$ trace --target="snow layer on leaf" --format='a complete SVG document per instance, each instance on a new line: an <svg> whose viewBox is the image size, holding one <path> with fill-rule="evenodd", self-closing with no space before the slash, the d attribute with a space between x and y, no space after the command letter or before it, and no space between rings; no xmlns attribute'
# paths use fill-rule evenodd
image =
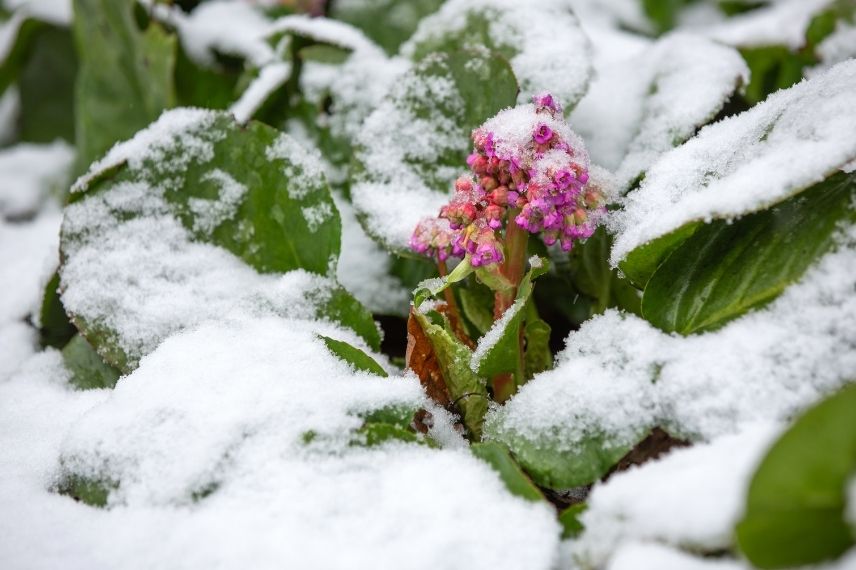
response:
<svg viewBox="0 0 856 570"><path fill-rule="evenodd" d="M608 442L631 445L647 430L659 425L674 435L701 441L738 430L743 423L786 420L853 379L856 362L853 340L856 336L856 230L852 229L838 249L822 257L802 278L764 308L735 319L717 331L685 337L667 335L638 317L611 310L584 323L578 332L571 333L554 369L535 376L511 401L488 416L485 431L497 439L555 449L572 451L589 438L606 435Z"/></svg>
<svg viewBox="0 0 856 570"><path fill-rule="evenodd" d="M606 65L601 69L586 95L570 115L571 124L586 141L592 160L611 170L616 170L620 186L625 189L664 152L689 139L699 126L711 120L740 85L748 82L749 70L738 52L705 39L681 34L675 34L665 37L632 58Z"/></svg>
<svg viewBox="0 0 856 570"><path fill-rule="evenodd" d="M843 19L838 19L835 30L820 43L816 48L816 53L820 61L820 65L810 70L812 75L833 65L856 57L856 23L849 23Z"/></svg>
<svg viewBox="0 0 856 570"><path fill-rule="evenodd" d="M322 303L335 285L334 281L302 271L293 271L283 275L260 274L240 259L224 249L209 244L194 242L190 233L173 215L158 192L144 184L127 183L67 206L63 231L79 237L68 241L61 273L64 305L71 314L84 316L90 321L107 327L119 336L113 340L135 360L154 349L162 340L174 333L210 319L227 320L249 314L277 314L283 316L313 318L318 303ZM122 214L132 214L132 219L121 221Z"/></svg>
<svg viewBox="0 0 856 570"><path fill-rule="evenodd" d="M775 204L820 181L856 157L856 61L848 61L834 67L827 72L788 89L774 93L762 103L745 112L704 128L695 138L662 156L648 171L639 189L627 195L623 209L611 218L616 237L611 257L612 264L617 264L631 251L692 221L737 217Z"/></svg>
<svg viewBox="0 0 856 570"><path fill-rule="evenodd" d="M373 313L406 316L409 307L410 291L395 277L389 273L391 262L390 255L374 242L365 232L357 219L352 205L341 197L338 193L332 193L342 222L342 242L344 246L340 254L337 269L337 277L340 283Z"/></svg>
<svg viewBox="0 0 856 570"><path fill-rule="evenodd" d="M64 373L57 352L47 352L10 382L0 384L0 509L0 567L46 569L60 566L87 569L171 567L178 570L210 567L272 569L286 565L308 569L392 568L502 570L553 568L560 534L552 509L511 496L491 468L462 451L393 444L366 449L347 445L359 412L393 403L420 405L426 401L415 377L384 379L353 373L344 363L326 353L309 323L263 319L231 326L206 326L170 339L111 391L71 391L61 384ZM125 504L108 510L96 509L48 491L55 483L61 455L69 467L108 467L117 475L129 475L114 500ZM220 483L210 495L191 503L187 492L211 480ZM306 445L303 436L309 429L320 435ZM472 531L491 527L491 533Z"/></svg>
<svg viewBox="0 0 856 570"><path fill-rule="evenodd" d="M720 437L710 443L673 451L665 458L614 475L605 483L595 485L586 501L589 508L580 517L586 531L572 544L573 559L585 567L601 567L622 543L633 541L657 542L695 552L709 552L729 549L732 545L734 528L742 515L749 483L757 466L781 429L779 425L759 424L747 428L739 433Z"/></svg>
<svg viewBox="0 0 856 570"><path fill-rule="evenodd" d="M780 0L763 7L725 19L720 23L711 26L709 20L702 21L696 26L685 26L684 31L700 33L710 38L735 47L754 47L778 45L785 45L792 49L798 49L804 46L806 29L814 16L833 3L834 0Z"/></svg>
<svg viewBox="0 0 856 570"><path fill-rule="evenodd" d="M482 18L487 22L490 41L500 53L509 54L509 62L520 84L519 103L529 102L532 96L543 91L550 91L563 105L572 106L584 93L591 73L590 62L590 47L568 0L541 0L535 5L517 0L447 0L439 11L423 19L413 36L401 48L401 53L409 57L416 51L420 43L442 39L445 35L465 33L472 17Z"/></svg>
<svg viewBox="0 0 856 570"><path fill-rule="evenodd" d="M274 49L263 40L271 23L258 8L247 2L236 0L217 0L203 3L197 7L188 15L179 9L160 4L153 5L153 14L159 19L176 28L183 47L191 59L200 65L212 67L217 64L216 53L225 54L245 58L252 66L261 67L274 58Z"/></svg>
<svg viewBox="0 0 856 570"><path fill-rule="evenodd" d="M270 63L261 69L257 78L253 80L237 101L228 109L239 123L246 123L273 93L287 81L291 73L291 63Z"/></svg>
<svg viewBox="0 0 856 570"><path fill-rule="evenodd" d="M18 11L39 20L60 26L70 26L72 19L72 0L3 0L2 4L5 9L11 12Z"/></svg>
<svg viewBox="0 0 856 570"><path fill-rule="evenodd" d="M459 125L463 119L464 102L451 79L443 76L422 76L408 72L393 84L389 95L365 121L356 140L360 149L358 156L368 175L358 176L351 189L352 200L356 210L364 217L364 225L370 232L394 248L406 249L413 229L422 218L436 214L449 197L447 193L434 191L425 181L426 177L437 178L450 188L460 169L435 166L441 157L457 153L464 159L471 142L462 135ZM417 113L416 101L432 101L428 113Z"/></svg>
<svg viewBox="0 0 856 570"><path fill-rule="evenodd" d="M19 144L0 151L0 215L9 218L28 216L38 211L52 191L68 184L69 173L74 157L73 147L60 140L50 144Z"/></svg>
<svg viewBox="0 0 856 570"><path fill-rule="evenodd" d="M268 28L266 35L271 36L284 33L293 34L310 38L320 43L332 45L353 51L383 53L380 47L366 37L359 29L346 23L331 19L320 17L315 18L304 15L294 15L280 18L274 21Z"/></svg>
<svg viewBox="0 0 856 570"><path fill-rule="evenodd" d="M489 330L479 339L478 344L471 357L469 365L472 371L478 373L481 362L487 353L493 349L507 331L506 330L510 322L520 311L525 305L528 299L517 299L502 315L499 319L494 322Z"/></svg>

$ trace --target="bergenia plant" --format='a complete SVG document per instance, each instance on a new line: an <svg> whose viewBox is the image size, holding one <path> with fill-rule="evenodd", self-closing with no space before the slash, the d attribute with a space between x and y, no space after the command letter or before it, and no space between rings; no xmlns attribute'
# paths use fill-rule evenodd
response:
<svg viewBox="0 0 856 570"><path fill-rule="evenodd" d="M473 150L466 161L470 171L456 179L452 196L436 217L423 219L414 230L409 243L414 252L433 258L443 279L442 285L426 284L431 293L445 292L445 316L459 342L473 346L465 331L454 294L447 286L460 281L473 272L478 280L493 291L493 334L483 339L483 343L495 342L508 323L503 318L515 303L527 268L527 259L538 270L545 270L546 259L528 255L530 236L568 253L578 241L590 238L606 213L604 190L591 180L589 157L582 141L565 120L561 106L550 93L533 96L532 102L502 111L472 132ZM491 379L491 395L499 402L506 401L527 378L525 369L526 341L522 329L517 335L517 366L515 371L497 375ZM424 288L417 289L414 311L420 311ZM449 275L449 259L457 260L458 264Z"/></svg>

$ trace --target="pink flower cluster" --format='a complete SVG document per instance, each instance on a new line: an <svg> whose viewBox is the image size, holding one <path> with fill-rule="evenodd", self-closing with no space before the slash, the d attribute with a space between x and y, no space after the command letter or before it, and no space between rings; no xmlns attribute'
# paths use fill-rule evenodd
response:
<svg viewBox="0 0 856 570"><path fill-rule="evenodd" d="M565 123L560 107L550 94L534 97L533 104L505 110L473 132L474 152L466 159L472 173L456 180L454 195L448 204L442 207L438 218L426 219L419 223L411 239L411 247L414 251L444 260L449 256L469 255L471 264L476 267L503 261L502 234L511 222L533 234L540 234L547 245L559 243L564 251L570 250L574 241L591 236L605 211L603 194L589 183L588 158L582 143Z"/></svg>

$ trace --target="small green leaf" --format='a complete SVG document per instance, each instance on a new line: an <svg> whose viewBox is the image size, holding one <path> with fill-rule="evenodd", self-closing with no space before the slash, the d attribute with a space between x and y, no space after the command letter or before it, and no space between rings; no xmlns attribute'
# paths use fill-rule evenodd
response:
<svg viewBox="0 0 856 570"><path fill-rule="evenodd" d="M155 120L162 111L175 105L174 73L176 41L153 21L144 32L138 29L133 13L134 2L130 0L74 0L74 34L80 61L80 70L77 80L75 106L77 148L81 170L108 150L114 143L126 139Z"/></svg>
<svg viewBox="0 0 856 570"><path fill-rule="evenodd" d="M856 385L851 385L812 408L801 417L783 434L766 455L750 483L745 516L736 528L738 546L754 566L763 569L788 568L818 563L838 557L854 544L854 535L844 519L847 485L856 472Z"/></svg>
<svg viewBox="0 0 856 570"><path fill-rule="evenodd" d="M545 501L544 496L514 460L505 446L496 442L489 442L475 443L470 446L471 453L487 463L498 473L508 489L512 494L533 502Z"/></svg>
<svg viewBox="0 0 856 570"><path fill-rule="evenodd" d="M551 331L550 325L539 318L535 303L531 302L527 304L527 314L524 329L525 346L524 367L524 377L528 379L539 373L552 368L553 362L553 355L549 346Z"/></svg>
<svg viewBox="0 0 856 570"><path fill-rule="evenodd" d="M419 283L414 292L414 307L418 308L428 297L437 295L447 289L450 285L460 282L471 274L474 270L470 262L470 257L466 256L448 275L442 278L433 278L425 280Z"/></svg>
<svg viewBox="0 0 856 570"><path fill-rule="evenodd" d="M78 334L74 336L62 350L63 359L65 366L71 374L70 383L79 389L113 388L121 375L120 371L106 364L84 337Z"/></svg>
<svg viewBox="0 0 856 570"><path fill-rule="evenodd" d="M388 423L376 423L368 422L356 432L357 436L355 443L364 445L370 447L382 444L394 440L409 443L415 443L421 441L416 433Z"/></svg>
<svg viewBox="0 0 856 570"><path fill-rule="evenodd" d="M60 282L59 274L55 272L45 288L39 316L41 342L43 346L49 346L59 349L63 348L78 331L70 321L62 304L58 290Z"/></svg>
<svg viewBox="0 0 856 570"><path fill-rule="evenodd" d="M319 335L331 353L349 364L357 370L371 373L383 377L388 377L387 372L373 359L361 350L343 341L337 340L323 335Z"/></svg>
<svg viewBox="0 0 856 570"><path fill-rule="evenodd" d="M643 317L665 331L687 334L713 329L775 298L790 284L798 280L815 260L834 246L836 230L844 220L852 221L855 217L851 204L856 192L856 174L839 173L773 208L748 215L734 222L716 221L701 228L674 251L658 268L646 286L642 302Z"/></svg>
<svg viewBox="0 0 856 570"><path fill-rule="evenodd" d="M440 366L452 402L461 412L464 425L474 441L481 440L482 426L488 406L488 399L485 379L474 373L470 367L471 351L464 345L444 326L438 325L418 311L412 311L414 315L431 343Z"/></svg>
<svg viewBox="0 0 856 570"><path fill-rule="evenodd" d="M576 538L583 532L584 526L579 519L580 515L587 509L586 503L578 503L567 508L559 514L559 521L563 528L562 537L564 539Z"/></svg>
<svg viewBox="0 0 856 570"><path fill-rule="evenodd" d="M75 475L72 475L65 478L56 489L58 493L65 495L90 506L102 508L107 506L108 499L111 491L117 487L117 485Z"/></svg>

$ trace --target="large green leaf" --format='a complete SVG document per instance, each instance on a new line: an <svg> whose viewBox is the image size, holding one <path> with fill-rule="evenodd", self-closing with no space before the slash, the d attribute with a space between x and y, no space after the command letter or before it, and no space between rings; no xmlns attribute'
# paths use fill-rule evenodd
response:
<svg viewBox="0 0 856 570"><path fill-rule="evenodd" d="M356 142L354 182L350 190L354 206L367 232L390 249L407 252L410 233L424 216L433 216L451 189L456 176L466 169L465 159L471 147L470 137L472 130L501 110L514 104L517 96L517 82L506 60L487 51L434 54L422 61L397 81L379 108L368 117Z"/></svg>
<svg viewBox="0 0 856 570"><path fill-rule="evenodd" d="M61 251L64 259L95 239L110 239L110 234L93 237L88 227L87 200L109 200L130 186L146 188L149 196L141 196L137 206L127 204L116 210L97 210L103 218L96 223L119 225L145 215L153 200L184 226L194 241L217 245L238 256L260 273L284 273L298 268L323 275L334 269L340 246L340 222L317 158L307 153L296 141L265 125L253 122L241 126L225 113L176 110L139 136L150 145L140 148L136 139L107 157L102 168L81 179L71 201L76 207L68 211L61 238ZM340 322L362 336L373 349L379 349L380 337L369 312L343 289L337 286L308 293L305 301L316 308L316 316ZM79 310L72 315L74 323L107 362L125 372L133 368L141 355L122 347L118 333L100 316ZM173 126L189 120L183 128Z"/></svg>
<svg viewBox="0 0 856 570"><path fill-rule="evenodd" d="M128 138L157 118L163 110L175 105L174 83L176 40L152 21L144 32L138 29L133 13L134 0L74 0L74 34L80 61L80 70L77 80L75 104L76 136L81 169L103 154L116 142Z"/></svg>
<svg viewBox="0 0 856 570"><path fill-rule="evenodd" d="M853 199L856 194L856 175L841 172L771 209L748 215L735 222L718 221L704 226L682 244L662 263L648 282L643 296L642 309L645 318L665 331L686 334L709 330L775 298L790 284L798 280L813 263L835 244L834 234L844 220L854 220Z"/></svg>
<svg viewBox="0 0 856 570"><path fill-rule="evenodd" d="M856 387L851 385L808 411L773 445L756 472L750 484L745 516L736 528L739 547L755 567L766 569L794 567L817 563L840 556L855 543L853 531L844 520L847 487L856 471Z"/></svg>

